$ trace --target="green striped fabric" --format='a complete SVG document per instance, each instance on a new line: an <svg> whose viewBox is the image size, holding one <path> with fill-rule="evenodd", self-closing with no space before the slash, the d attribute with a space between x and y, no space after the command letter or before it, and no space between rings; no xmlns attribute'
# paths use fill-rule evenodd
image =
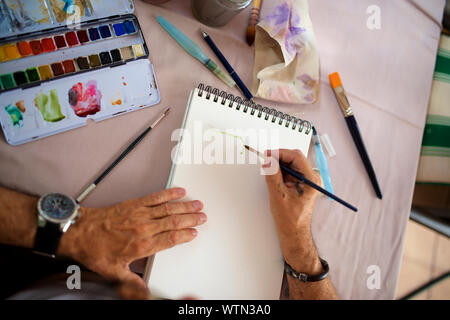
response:
<svg viewBox="0 0 450 320"><path fill-rule="evenodd" d="M436 63L429 109L423 137L420 162L417 178L417 182L446 184L450 184L450 37L442 35Z"/></svg>
<svg viewBox="0 0 450 320"><path fill-rule="evenodd" d="M436 61L435 71L434 75L434 79L440 81L450 82L450 51L442 48L438 50L438 55Z"/></svg>

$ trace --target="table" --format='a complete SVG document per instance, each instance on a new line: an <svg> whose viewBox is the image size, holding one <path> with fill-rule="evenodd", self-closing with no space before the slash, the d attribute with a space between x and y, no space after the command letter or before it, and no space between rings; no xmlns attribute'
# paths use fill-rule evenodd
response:
<svg viewBox="0 0 450 320"><path fill-rule="evenodd" d="M320 254L330 263L332 280L341 299L394 299L401 258L406 225L409 215L439 36L444 0L391 1L387 0L334 1L315 0L310 2L311 15L315 30L321 58L321 80L319 101L313 105L275 105L282 111L313 121L320 131L329 135L337 152L337 157L328 160L336 194L358 206L359 213L355 214L325 197L319 198L314 212L312 226L314 239ZM150 50L150 58L154 65L161 93L161 104L99 123L90 123L82 128L16 147L7 145L4 138L0 138L0 185L34 194L57 191L76 196L120 153L120 148L126 145L166 107L172 107L169 117L105 179L85 201L84 205L96 207L110 205L134 197L140 197L165 187L171 165L171 152L176 142L171 140L171 133L181 125L189 92L201 82L224 89L224 84L181 49L156 22L156 15L162 15L171 21L196 42L212 57L210 50L200 37L200 27L209 33L248 86L252 84L253 50L245 44L244 37L249 10L241 13L227 26L215 29L203 26L192 17L189 0L173 0L159 7L135 0L136 12ZM340 72L384 195L383 200L377 200L328 82L327 75L335 71ZM367 7L374 4L381 8L381 30L370 30L366 27ZM366 282L373 271L369 266L377 266L381 276L380 289L369 289ZM266 106L275 107L274 103L263 101ZM231 93L240 94L235 88Z"/></svg>

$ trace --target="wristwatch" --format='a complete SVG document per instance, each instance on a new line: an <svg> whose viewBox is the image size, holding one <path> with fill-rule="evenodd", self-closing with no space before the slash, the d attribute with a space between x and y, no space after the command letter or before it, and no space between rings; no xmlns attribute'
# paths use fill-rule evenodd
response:
<svg viewBox="0 0 450 320"><path fill-rule="evenodd" d="M49 193L42 196L39 200L37 205L38 213L38 226L33 250L37 253L49 256L54 257L58 247L61 237L76 220L79 215L79 204L73 199L66 195L58 193Z"/></svg>

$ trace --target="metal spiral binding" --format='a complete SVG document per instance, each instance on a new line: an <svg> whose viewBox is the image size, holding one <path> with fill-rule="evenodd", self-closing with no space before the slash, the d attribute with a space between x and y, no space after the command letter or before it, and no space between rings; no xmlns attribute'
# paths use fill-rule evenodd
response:
<svg viewBox="0 0 450 320"><path fill-rule="evenodd" d="M259 119L265 114L263 119L275 123L278 119L278 124L281 126L286 119L285 127L289 127L292 122L292 130L294 130L298 127L297 131L302 132L305 128L305 134L309 134L312 129L312 124L308 121L288 115L275 109L266 107L259 104L255 104L253 101L244 99L238 96L235 96L226 92L210 86L206 86L203 84L199 84L198 89L198 96L202 97L204 92L206 93L205 97L207 100L211 99L211 96L215 96L212 101L225 105L228 100L229 102L228 107L232 109L235 104L235 109L239 111L243 107L242 111L246 113L250 110L250 115L256 115Z"/></svg>

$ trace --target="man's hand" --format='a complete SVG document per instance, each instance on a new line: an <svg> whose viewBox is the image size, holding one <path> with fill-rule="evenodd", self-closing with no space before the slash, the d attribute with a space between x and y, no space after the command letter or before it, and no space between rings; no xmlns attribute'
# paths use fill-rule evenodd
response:
<svg viewBox="0 0 450 320"><path fill-rule="evenodd" d="M270 162L263 165L266 168L271 165L277 166L277 170L275 174L269 175L265 175L270 197L270 205L272 214L275 221L280 239L281 248L288 263L295 268L298 259L299 251L309 251L311 243L306 243L305 239L305 235L310 235L310 226L312 214L317 194L316 190L300 182L295 178L289 175L283 173L279 170L278 161L280 161L296 171L301 172L306 178L320 185L320 179L313 170L308 161L300 151L296 150L289 150L281 149L279 152L279 160L271 156L277 152L268 150L266 153Z"/></svg>
<svg viewBox="0 0 450 320"><path fill-rule="evenodd" d="M271 167L270 172L275 169L277 173L266 175L266 181L269 193L270 207L277 229L284 258L296 271L313 275L322 273L322 267L311 233L311 221L313 209L318 192L314 189L302 183L292 176L282 173L279 168L279 161L302 174L311 181L320 184L320 177L316 175L308 161L300 150L279 149L278 159L274 157L278 151L266 151L267 161L262 168L267 168L275 164L275 168ZM289 290L289 297L293 299L333 299L337 298L329 278L316 283L304 283L288 276Z"/></svg>
<svg viewBox="0 0 450 320"><path fill-rule="evenodd" d="M181 188L173 188L149 195L139 199L131 199L120 204L105 208L81 208L81 216L71 228L63 235L57 253L66 255L71 257L93 271L108 279L121 281L145 287L143 280L138 276L129 270L129 264L135 260L146 257L173 246L193 240L198 232L193 228L202 224L206 221L206 215L200 212L204 205L199 201L179 202L171 203L167 201L178 200L184 197L186 191Z"/></svg>

